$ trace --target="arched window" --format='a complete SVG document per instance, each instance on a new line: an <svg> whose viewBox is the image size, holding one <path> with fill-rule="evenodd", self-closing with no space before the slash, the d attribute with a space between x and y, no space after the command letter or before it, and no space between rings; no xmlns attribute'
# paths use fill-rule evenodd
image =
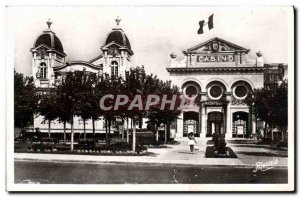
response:
<svg viewBox="0 0 300 197"><path fill-rule="evenodd" d="M235 87L234 92L235 96L238 98L242 98L246 97L248 93L248 89L244 86L243 85L239 85Z"/></svg>
<svg viewBox="0 0 300 197"><path fill-rule="evenodd" d="M40 65L40 78L43 79L47 79L47 67L45 63L43 61Z"/></svg>
<svg viewBox="0 0 300 197"><path fill-rule="evenodd" d="M233 96L237 99L243 100L244 99L248 96L249 93L252 89L250 85L246 82L241 80L242 81L239 81L235 82L232 86L232 90Z"/></svg>
<svg viewBox="0 0 300 197"><path fill-rule="evenodd" d="M211 85L208 89L208 94L211 99L216 100L220 99L223 96L224 90L221 85L217 84L215 84Z"/></svg>
<svg viewBox="0 0 300 197"><path fill-rule="evenodd" d="M112 61L111 64L111 77L117 77L118 75L118 63L116 61Z"/></svg>

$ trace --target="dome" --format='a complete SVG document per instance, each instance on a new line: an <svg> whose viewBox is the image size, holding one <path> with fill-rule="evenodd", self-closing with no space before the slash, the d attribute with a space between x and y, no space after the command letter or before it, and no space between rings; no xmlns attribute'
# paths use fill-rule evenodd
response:
<svg viewBox="0 0 300 197"><path fill-rule="evenodd" d="M48 33L44 33L38 37L35 43L34 49L35 48L43 44L49 47L50 48L54 49L59 52L62 53L64 53L63 47L61 42L57 36L52 33L53 34Z"/></svg>
<svg viewBox="0 0 300 197"><path fill-rule="evenodd" d="M49 21L47 21L48 29L41 34L36 40L35 45L34 43L34 48L35 48L41 45L45 45L52 49L53 49L59 52L64 54L64 52L62 44L60 40L50 28L50 27L52 23L49 19Z"/></svg>
<svg viewBox="0 0 300 197"><path fill-rule="evenodd" d="M107 37L105 44L106 45L112 42L116 42L115 43L120 45L124 47L126 47L130 50L131 50L131 46L128 38L125 33L121 30L113 30L112 33L111 31Z"/></svg>
<svg viewBox="0 0 300 197"><path fill-rule="evenodd" d="M126 48L130 51L132 52L131 50L131 46L128 38L122 29L119 25L121 21L121 20L118 16L115 20L117 24L118 25L114 28L112 30L108 35L106 40L105 45L107 45L113 42L114 42L119 45Z"/></svg>

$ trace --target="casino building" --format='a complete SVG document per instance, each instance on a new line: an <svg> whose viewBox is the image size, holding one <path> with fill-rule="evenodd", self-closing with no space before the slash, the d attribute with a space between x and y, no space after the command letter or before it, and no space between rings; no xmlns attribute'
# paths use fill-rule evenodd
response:
<svg viewBox="0 0 300 197"><path fill-rule="evenodd" d="M261 52L257 52L257 60L250 60L247 55L250 50L227 41L216 37L183 51L184 59L178 60L177 55L173 53L171 55L170 65L166 68L174 85L180 87L183 93L187 98L198 100L197 105L191 108L185 107L179 118L171 128L171 133L175 130L175 137L186 137L189 132L195 133L195 136L200 138L211 137L213 133L221 133L225 134L226 138L248 138L257 131L257 125L256 118L252 116L251 107L245 104L244 100L250 91L268 84L274 84L273 76L285 76L286 65L281 66L277 65L265 65ZM98 56L88 61L77 60L75 61L66 61L67 54L65 52L61 41L51 28L52 21L47 22L48 27L43 33L38 36L31 49L32 57L32 71L37 89L42 94L53 88L55 83L59 83L61 75L65 72L79 70L101 74L106 73L112 76L118 76L122 75L133 66L130 59L134 55L128 38L119 24L121 20L117 17L115 26L107 36L105 41L101 47L101 51ZM39 127L42 132L48 131L48 125L44 123L44 119L41 115L34 118L34 128ZM83 121L78 117L74 119L74 132L83 132ZM51 132L62 132L63 128L63 124L53 120L51 127ZM96 132L105 132L105 127L103 119L95 122ZM122 124L113 121L111 131L120 131ZM90 120L86 122L86 129L87 133L92 131L92 124ZM67 130L70 130L70 125L67 123ZM267 78L263 77L266 72ZM129 119L129 125L132 123Z"/></svg>
<svg viewBox="0 0 300 197"><path fill-rule="evenodd" d="M52 31L51 27L52 21L47 21L48 28L40 35L36 39L31 50L32 56L32 71L35 82L35 86L37 87L39 93L42 94L53 88L55 83L59 83L61 75L65 72L79 70L81 71L92 72L100 74L106 73L112 76L116 76L125 75L125 71L129 70L132 65L131 62L131 57L134 55L128 38L120 26L121 19L117 18L116 20L116 25L107 36L105 42L101 47L101 51L98 56L88 61L77 60L73 61L66 61L67 54L65 52L62 43L56 34ZM48 124L43 124L44 119L42 116L34 117L34 128L38 127L43 132L48 131ZM83 132L83 121L78 117L74 119L74 132ZM51 132L62 132L63 128L63 124L56 121L52 121L51 128ZM105 127L103 119L95 122L96 132L105 132ZM92 131L92 125L91 120L86 122L86 127L87 133ZM114 120L112 126L112 131L117 130L115 126L116 122ZM67 131L71 126L67 123Z"/></svg>
<svg viewBox="0 0 300 197"><path fill-rule="evenodd" d="M247 56L250 50L227 41L216 37L183 51L184 59L179 61L176 54L172 53L170 64L167 68L172 82L180 88L185 96L190 99L198 99L198 104L191 108L185 108L177 121L175 129L176 131L176 137L186 137L188 133L193 132L195 136L200 138L211 137L213 133L224 133L226 138L250 138L252 133L256 133L256 119L252 116L251 107L245 104L244 100L250 91L254 89L263 87L264 83L264 74L265 68L262 53L258 51L256 60L250 60Z"/></svg>

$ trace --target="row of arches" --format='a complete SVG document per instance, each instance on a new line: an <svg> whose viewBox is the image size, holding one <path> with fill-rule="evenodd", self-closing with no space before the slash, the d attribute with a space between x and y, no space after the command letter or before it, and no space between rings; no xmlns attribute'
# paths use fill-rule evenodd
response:
<svg viewBox="0 0 300 197"><path fill-rule="evenodd" d="M252 83L242 79L238 79L240 80L233 81L229 87L228 84L222 80L212 80L206 84L205 88L201 87L201 84L197 81L192 80L188 80L183 83L181 87L185 96L189 98L193 98L197 96L201 92L206 92L211 99L217 100L221 98L224 94L226 92L232 92L235 98L240 99L245 99L250 91L253 90L253 85Z"/></svg>
<svg viewBox="0 0 300 197"><path fill-rule="evenodd" d="M193 83L198 85L201 91L202 90L204 92L212 82L217 83L215 82L222 84L227 92L229 92L232 88L235 83L238 82L242 81L246 83L253 89L255 88L254 84L248 79L246 78L240 77L235 79L234 79L231 81L229 83L224 80L220 78L213 78L209 80L208 81L206 84L203 83L197 79L193 78L186 78L180 83L182 88L185 84L189 83Z"/></svg>

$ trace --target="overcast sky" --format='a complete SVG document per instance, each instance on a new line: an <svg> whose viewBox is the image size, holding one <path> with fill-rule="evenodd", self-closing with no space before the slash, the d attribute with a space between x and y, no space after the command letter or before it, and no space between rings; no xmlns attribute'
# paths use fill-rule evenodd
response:
<svg viewBox="0 0 300 197"><path fill-rule="evenodd" d="M30 51L37 37L47 28L46 22L50 17L53 22L51 28L60 39L63 45L67 60L80 60L89 61L101 53L100 47L103 46L108 33L116 26L115 19L118 15L122 20L120 24L130 41L134 55L132 60L134 65L144 65L147 72L156 74L163 79L168 79L168 73L165 68L168 66L170 59L170 54L174 52L182 56L180 52L214 37L218 37L246 48L250 49L249 58L256 58L255 53L259 50L263 52L266 63L288 63L288 19L287 10L282 8L256 8L238 7L234 8L218 7L202 7L190 6L180 7L176 6L128 7L61 7L9 7L7 10L7 26L8 31L14 30L15 52L15 67L17 71L27 75L31 74L31 60L32 56ZM197 34L199 20L206 20L212 14L214 14L214 29L201 35Z"/></svg>

